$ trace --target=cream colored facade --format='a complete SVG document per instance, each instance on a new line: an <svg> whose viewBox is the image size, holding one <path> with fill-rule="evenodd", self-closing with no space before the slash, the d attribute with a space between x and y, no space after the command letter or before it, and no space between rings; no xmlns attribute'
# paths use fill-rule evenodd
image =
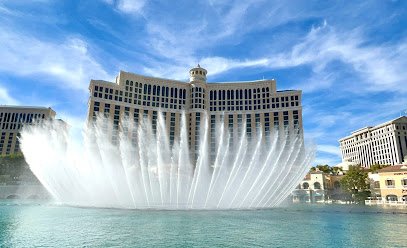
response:
<svg viewBox="0 0 407 248"><path fill-rule="evenodd" d="M330 176L320 171L315 171L317 172L312 172L308 173L301 183L297 187L292 193L293 197L293 202L324 202L326 197L329 179L327 178Z"/></svg>
<svg viewBox="0 0 407 248"><path fill-rule="evenodd" d="M21 106L14 106L0 105L0 135L1 133L0 142L0 155L6 155L20 152L19 142L18 138L23 125L33 123L33 121L40 119L54 119L56 114L55 111L50 108L41 107Z"/></svg>
<svg viewBox="0 0 407 248"><path fill-rule="evenodd" d="M374 164L387 164L392 165L401 164L407 155L407 116L398 118L373 127L368 127L352 132L352 135L339 140L342 157L342 161L350 161L352 162L368 168Z"/></svg>
<svg viewBox="0 0 407 248"><path fill-rule="evenodd" d="M371 176L370 177L376 193L380 192L380 194L374 194L370 199L366 200L366 204L384 204L403 205L407 205L407 165L405 164L403 165L398 165L386 167L381 169Z"/></svg>
<svg viewBox="0 0 407 248"><path fill-rule="evenodd" d="M215 123L223 122L237 139L238 132L232 130L242 130L242 124L246 123L245 131L248 137L255 137L259 132L255 129L260 127L265 137L274 129L282 131L287 130L294 130L302 134L302 120L301 91L294 90L282 91L276 91L276 80L264 80L245 82L208 83L206 79L207 71L198 65L189 71L190 78L189 82L151 77L120 71L114 83L98 80L91 80L89 88L90 94L88 109L88 122L90 123L95 120L99 113L103 113L113 120L113 129L121 130L121 120L126 117L137 123L144 117L151 119L154 130L157 122L158 113L163 113L167 128L171 145L179 135L182 112L186 115L189 134L189 144L192 151L198 148L200 131L207 114L210 139L214 141L215 129ZM215 146L211 146L212 153Z"/></svg>

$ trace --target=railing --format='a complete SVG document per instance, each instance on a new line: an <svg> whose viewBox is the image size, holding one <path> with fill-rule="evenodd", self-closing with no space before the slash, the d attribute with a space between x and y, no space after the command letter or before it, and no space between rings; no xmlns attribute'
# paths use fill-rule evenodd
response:
<svg viewBox="0 0 407 248"><path fill-rule="evenodd" d="M382 200L374 199L376 200L368 199L366 201L365 199L365 204L368 205L406 205L407 207L407 201L392 201Z"/></svg>

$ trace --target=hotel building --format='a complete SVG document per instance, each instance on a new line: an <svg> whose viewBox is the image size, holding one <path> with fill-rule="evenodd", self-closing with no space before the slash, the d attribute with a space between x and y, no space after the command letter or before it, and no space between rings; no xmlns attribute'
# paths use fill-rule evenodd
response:
<svg viewBox="0 0 407 248"><path fill-rule="evenodd" d="M207 70L198 66L189 71L189 82L144 76L121 71L114 82L110 82L99 80L91 80L89 88L90 94L88 106L88 123L94 121L99 113L103 113L112 120L113 130L121 130L121 120L126 117L137 123L143 118L148 118L152 121L153 131L156 127L158 113L163 113L167 129L171 145L179 135L182 112L186 115L189 134L189 145L192 152L197 151L199 144L200 127L204 124L204 114L207 114L210 140L215 140L215 123L223 122L231 133L231 140L238 137L238 130L245 130L248 138L258 135L259 129L264 133L263 137L267 137L274 128L281 131L288 130L294 130L302 135L302 120L301 91L296 90L276 91L276 80L265 80L241 82L207 83ZM118 140L113 133L113 142ZM215 145L211 144L212 153Z"/></svg>
<svg viewBox="0 0 407 248"><path fill-rule="evenodd" d="M0 142L0 155L6 155L20 152L19 139L20 135L23 125L32 123L36 120L43 119L54 119L56 114L55 111L50 108L41 107L23 106L14 106L0 105L0 135L1 133Z"/></svg>
<svg viewBox="0 0 407 248"><path fill-rule="evenodd" d="M371 191L373 188L372 196L365 201L365 203L370 205L381 204L399 205L400 204L407 206L407 164L402 164L400 165L396 165L383 168L374 173L370 173L371 185Z"/></svg>
<svg viewBox="0 0 407 248"><path fill-rule="evenodd" d="M403 116L398 118L373 127L366 127L352 132L352 135L346 137L339 140L342 157L342 161L347 161L355 163L368 168L374 164L385 164L392 165L401 164L407 155L407 117Z"/></svg>

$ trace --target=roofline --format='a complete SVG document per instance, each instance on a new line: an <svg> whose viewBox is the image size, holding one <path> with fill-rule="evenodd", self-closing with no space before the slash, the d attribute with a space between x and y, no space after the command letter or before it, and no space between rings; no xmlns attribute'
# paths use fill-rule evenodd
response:
<svg viewBox="0 0 407 248"><path fill-rule="evenodd" d="M51 107L35 106L26 106L20 105L22 106L16 105L0 105L0 108L4 108L21 109L36 109L47 110L51 110L55 112Z"/></svg>
<svg viewBox="0 0 407 248"><path fill-rule="evenodd" d="M387 125L395 123L398 120L402 119L407 118L407 116L402 116L385 122L374 126L369 126L358 129L352 132L351 131L351 135L349 135L338 140L340 142L347 139L351 138L355 136L359 133L363 133L362 131L364 130L369 131L373 131Z"/></svg>
<svg viewBox="0 0 407 248"><path fill-rule="evenodd" d="M226 86L246 84L252 84L254 85L259 83L263 83L276 82L276 80L274 79L262 79L258 80L245 81L241 81L227 82L229 81L221 82L207 82L205 83L211 86ZM173 82L182 84L186 85L190 84L190 82L171 79L161 78L159 77L147 76L134 73L121 70L120 71L118 77L121 73L125 73L128 74L147 79L150 79L162 81ZM286 92L298 93L302 93L302 90L288 89L290 90L276 90L276 93ZM98 79L91 79L91 82L109 83L117 85L117 82L112 82L104 80Z"/></svg>

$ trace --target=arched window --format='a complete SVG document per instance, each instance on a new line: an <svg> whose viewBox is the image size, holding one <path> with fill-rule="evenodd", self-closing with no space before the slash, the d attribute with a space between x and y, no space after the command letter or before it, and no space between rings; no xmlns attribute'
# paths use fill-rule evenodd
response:
<svg viewBox="0 0 407 248"><path fill-rule="evenodd" d="M160 86L157 86L157 96L160 96Z"/></svg>
<svg viewBox="0 0 407 248"><path fill-rule="evenodd" d="M156 85L154 85L153 88L153 95L156 95Z"/></svg>
<svg viewBox="0 0 407 248"><path fill-rule="evenodd" d="M397 195L387 195L386 198L387 201L398 201L398 199Z"/></svg>
<svg viewBox="0 0 407 248"><path fill-rule="evenodd" d="M186 99L186 90L184 88L183 93L183 99Z"/></svg>
<svg viewBox="0 0 407 248"><path fill-rule="evenodd" d="M303 189L309 189L309 184L306 182L304 182L303 185Z"/></svg>
<svg viewBox="0 0 407 248"><path fill-rule="evenodd" d="M169 87L166 87L166 97L168 97L169 93Z"/></svg>
<svg viewBox="0 0 407 248"><path fill-rule="evenodd" d="M213 100L213 91L210 91L210 100Z"/></svg>
<svg viewBox="0 0 407 248"><path fill-rule="evenodd" d="M217 91L214 91L214 100L217 100Z"/></svg>
<svg viewBox="0 0 407 248"><path fill-rule="evenodd" d="M319 182L315 182L314 185L314 189L321 189L321 184Z"/></svg>

